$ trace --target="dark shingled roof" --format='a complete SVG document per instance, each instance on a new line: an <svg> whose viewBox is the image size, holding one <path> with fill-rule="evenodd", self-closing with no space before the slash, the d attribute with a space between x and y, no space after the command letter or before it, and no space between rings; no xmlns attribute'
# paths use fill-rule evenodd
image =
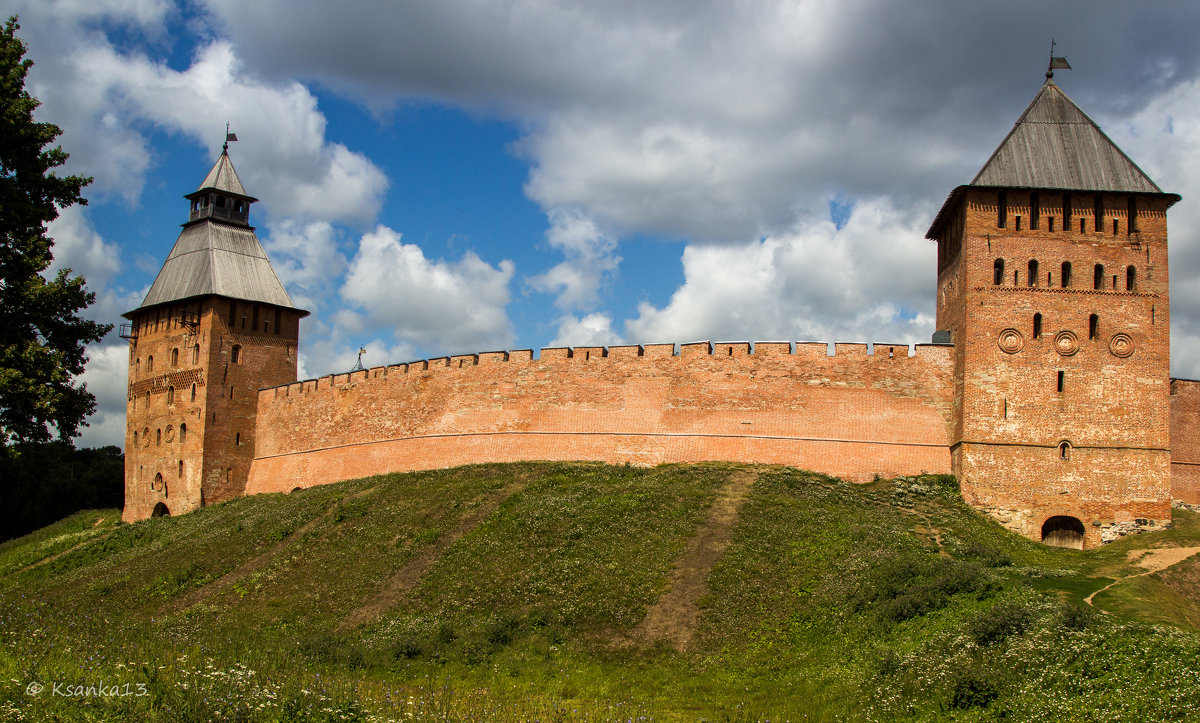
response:
<svg viewBox="0 0 1200 723"><path fill-rule="evenodd" d="M216 295L239 300L265 303L287 308L295 307L275 272L252 227L209 217L204 217L185 225L139 309L209 295ZM213 189L252 200L245 192L227 155L223 152L199 190ZM132 311L124 315L131 318Z"/></svg>
<svg viewBox="0 0 1200 723"><path fill-rule="evenodd" d="M1179 197L1162 191L1052 80L1047 80L1025 111L970 184L956 188L946 200L930 228L927 237L934 239L947 214L967 187L1010 188L1030 188L1094 192L1161 194Z"/></svg>

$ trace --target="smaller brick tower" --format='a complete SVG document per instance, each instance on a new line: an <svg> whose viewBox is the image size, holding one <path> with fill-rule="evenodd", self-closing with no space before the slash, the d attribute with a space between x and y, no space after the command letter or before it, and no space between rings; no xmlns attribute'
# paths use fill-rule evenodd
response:
<svg viewBox="0 0 1200 723"><path fill-rule="evenodd" d="M950 331L956 357L951 455L966 500L1016 531L1051 544L1088 548L1140 527L1154 529L1171 520L1169 372L1169 304L1166 211L1180 196L1161 191L1048 76L1046 83L973 181L952 191L927 234L938 243L937 328Z"/></svg>
<svg viewBox="0 0 1200 723"><path fill-rule="evenodd" d="M191 510L242 495L254 453L256 390L296 380L299 319L309 313L294 307L248 221L249 206L257 200L246 193L229 158L227 145L198 190L185 196L191 203L189 218L140 307L123 315L131 322L123 327L130 344L127 416L124 520L130 521Z"/></svg>

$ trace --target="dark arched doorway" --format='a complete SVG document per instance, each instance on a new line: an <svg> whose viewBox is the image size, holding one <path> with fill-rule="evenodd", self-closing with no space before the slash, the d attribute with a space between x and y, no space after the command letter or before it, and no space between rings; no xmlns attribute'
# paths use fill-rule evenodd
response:
<svg viewBox="0 0 1200 723"><path fill-rule="evenodd" d="M160 517L169 517L171 513L165 504L159 501L153 509L151 517L155 518Z"/></svg>
<svg viewBox="0 0 1200 723"><path fill-rule="evenodd" d="M1049 546L1083 549L1085 529L1083 523L1075 517L1067 516L1054 516L1045 521L1042 527L1042 541Z"/></svg>

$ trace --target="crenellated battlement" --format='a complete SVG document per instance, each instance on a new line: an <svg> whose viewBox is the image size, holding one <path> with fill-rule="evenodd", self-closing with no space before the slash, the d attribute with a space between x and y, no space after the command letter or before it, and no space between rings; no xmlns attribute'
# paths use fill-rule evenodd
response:
<svg viewBox="0 0 1200 723"><path fill-rule="evenodd" d="M280 490L391 471L477 462L532 459L600 461L641 464L714 460L791 464L854 479L871 479L874 475L948 471L953 346L772 341L750 342L700 342L551 348L483 352L390 364L263 389L258 398L256 446L248 491Z"/></svg>
<svg viewBox="0 0 1200 723"><path fill-rule="evenodd" d="M1166 213L1179 196L1161 191L1053 82L1047 82L974 180L952 191L926 235L937 244L936 339L954 339L954 345L802 341L709 341L482 351L401 362L271 386L294 378L300 311L293 308L249 228L237 231L254 254L223 257L241 272L213 278L199 255L173 252L133 321L132 341L144 349L131 357L127 434L127 519L190 509L245 493L276 492L385 473L491 462L582 460L643 465L716 461L796 466L852 480L932 472L957 474L965 500L1011 529L1051 544L1088 548L1129 532L1169 525L1171 497L1200 501L1200 383L1169 379L1170 323ZM180 242L226 254L202 213L186 225ZM198 205L225 192L216 187L188 196ZM227 279L255 279L252 290L223 285ZM1046 134L1047 123L1071 132ZM229 166L224 155L210 176Z"/></svg>
<svg viewBox="0 0 1200 723"><path fill-rule="evenodd" d="M429 373L504 363L536 363L552 364L602 361L617 364L630 360L677 359L681 361L698 358L735 359L787 356L799 359L864 359L893 362L943 353L953 345L844 342L782 341L699 342L576 347L544 347L535 357L533 349L502 350L438 357L372 367L364 370L327 375L262 389L259 394L274 398L287 397L369 380L386 379L417 373Z"/></svg>

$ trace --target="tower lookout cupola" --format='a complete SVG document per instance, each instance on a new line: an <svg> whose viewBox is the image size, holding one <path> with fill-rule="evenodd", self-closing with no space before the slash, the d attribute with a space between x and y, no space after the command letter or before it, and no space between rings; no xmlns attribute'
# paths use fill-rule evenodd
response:
<svg viewBox="0 0 1200 723"><path fill-rule="evenodd" d="M130 320L129 382L127 403L125 520L130 521L163 514L177 514L242 495L255 449L255 418L258 389L296 381L299 320L309 312L296 308L278 278L249 221L249 206L257 199L247 194L234 168L226 146L198 189L185 196L191 203L189 217L140 307L123 315Z"/></svg>
<svg viewBox="0 0 1200 723"><path fill-rule="evenodd" d="M226 145L221 155L197 190L186 196L191 202L189 222L210 218L216 220L247 226L249 206L257 200L246 193L229 157Z"/></svg>

